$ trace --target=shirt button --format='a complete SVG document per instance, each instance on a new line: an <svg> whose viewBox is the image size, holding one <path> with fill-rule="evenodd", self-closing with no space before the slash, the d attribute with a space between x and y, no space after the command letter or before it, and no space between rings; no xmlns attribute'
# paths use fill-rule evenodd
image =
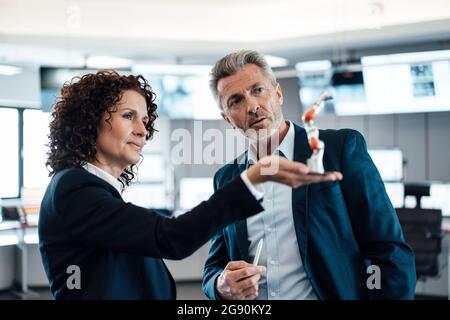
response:
<svg viewBox="0 0 450 320"><path fill-rule="evenodd" d="M273 291L271 291L270 295L272 296L270 297L275 297L276 295L277 294Z"/></svg>
<svg viewBox="0 0 450 320"><path fill-rule="evenodd" d="M273 228L269 227L267 229L268 232L272 232L273 230Z"/></svg>
<svg viewBox="0 0 450 320"><path fill-rule="evenodd" d="M271 259L270 262L271 265L275 265L276 264L276 260Z"/></svg>

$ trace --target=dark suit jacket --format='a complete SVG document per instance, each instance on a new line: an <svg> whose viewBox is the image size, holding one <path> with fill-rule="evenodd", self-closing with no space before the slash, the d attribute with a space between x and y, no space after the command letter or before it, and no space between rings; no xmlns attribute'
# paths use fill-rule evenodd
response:
<svg viewBox="0 0 450 320"><path fill-rule="evenodd" d="M81 168L64 169L55 174L47 189L41 205L39 224L40 247L43 263L53 295L58 299L174 299L176 295L174 282L161 258L181 259L190 255L226 225L262 211L262 207L254 198L240 178L233 180L228 187L216 193L207 201L203 202L189 212L177 218L169 218L161 216L153 211L124 202L115 188L103 180ZM66 272L71 264L80 267L81 289L70 289L66 285L68 278L75 274Z"/></svg>
<svg viewBox="0 0 450 320"><path fill-rule="evenodd" d="M405 241L394 209L387 195L381 178L368 153L364 138L356 131L348 129L320 131L320 138L325 142L324 165L326 171L339 171L343 173L343 180L339 182L329 182L304 186L293 190L292 201L293 215L300 254L313 288L319 299L366 299L370 298L391 299L408 299L413 298L416 283L414 257L413 251ZM205 264L203 279L203 289L206 295L213 300L218 298L215 288L216 279L229 261L242 260L249 261L248 252L248 238L246 221L243 220L225 228L213 238L208 258ZM224 166L215 175L215 188L219 189L226 185L245 168L245 164L236 160L232 163ZM294 160L306 163L306 159L311 155L305 130L295 124L295 137ZM366 282L370 274L366 273L367 265L379 265L381 273L381 289L368 290Z"/></svg>

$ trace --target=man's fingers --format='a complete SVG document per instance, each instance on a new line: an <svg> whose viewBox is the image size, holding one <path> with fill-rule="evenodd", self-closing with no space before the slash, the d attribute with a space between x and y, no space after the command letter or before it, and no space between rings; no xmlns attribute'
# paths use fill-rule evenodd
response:
<svg viewBox="0 0 450 320"><path fill-rule="evenodd" d="M333 171L332 173L336 178L336 180L342 180L343 178L343 177L342 173L341 173L337 171Z"/></svg>
<svg viewBox="0 0 450 320"><path fill-rule="evenodd" d="M284 165L282 169L284 169L289 172L297 174L299 174L299 173L304 175L308 174L309 170L307 166L304 164L300 162L293 161L289 161L283 158L284 162L285 161L287 162L282 165Z"/></svg>
<svg viewBox="0 0 450 320"><path fill-rule="evenodd" d="M257 298L258 294L252 294L248 296L246 296L242 299L244 300L255 300Z"/></svg>
<svg viewBox="0 0 450 320"><path fill-rule="evenodd" d="M280 172L293 172L297 173L299 172L307 174L308 170L307 166L300 162L290 161L283 157L277 156L268 156L263 158L259 161L261 165L261 169L260 174L263 175L276 175Z"/></svg>
<svg viewBox="0 0 450 320"><path fill-rule="evenodd" d="M280 171L277 175L276 181L289 185L292 187L298 187L304 185L323 182L341 180L343 175L339 173L331 173L324 176L318 175L307 175L295 173L290 172Z"/></svg>
<svg viewBox="0 0 450 320"><path fill-rule="evenodd" d="M273 157L266 157L268 158L267 162L270 158L270 166L273 168L279 169L273 172L273 173L277 175L278 171L285 172L299 173L303 174L307 174L309 171L308 167L304 164L300 162L292 161L290 161L283 157L275 156L271 156Z"/></svg>
<svg viewBox="0 0 450 320"><path fill-rule="evenodd" d="M248 299L253 296L256 297L258 294L258 282L260 278L260 274L258 274L244 280L238 282L233 285L233 287L231 291L233 295L234 298L238 300Z"/></svg>
<svg viewBox="0 0 450 320"><path fill-rule="evenodd" d="M255 275L260 274L263 272L263 267L250 265L250 267L248 267L230 272L229 277L230 281L237 282L241 280Z"/></svg>
<svg viewBox="0 0 450 320"><path fill-rule="evenodd" d="M251 296L254 292L243 295L242 292L247 289L251 288L255 291L257 291L258 282L261 273L265 272L265 267L261 266L256 266L243 261L230 261L227 265L217 280L217 290L220 296L224 299L243 299L247 296Z"/></svg>
<svg viewBox="0 0 450 320"><path fill-rule="evenodd" d="M276 181L290 186L295 188L304 185L329 181L341 180L343 177L341 173L336 171L328 173L325 175L317 175L309 174L309 169L304 163L293 161L289 161L283 157L275 156L269 156L260 160L262 165L260 174L269 176L269 180Z"/></svg>
<svg viewBox="0 0 450 320"><path fill-rule="evenodd" d="M239 285L242 291L243 292L253 288L253 289L257 289L258 287L258 282L261 277L261 274L259 273L244 279L239 282ZM248 295L248 292L247 294L244 295Z"/></svg>
<svg viewBox="0 0 450 320"><path fill-rule="evenodd" d="M290 161L282 157L274 156L269 158L273 159L272 160L270 165L273 167L277 167L278 165L279 172L289 172L297 174L306 175L309 173L309 168L303 163L295 161ZM342 180L342 174L337 171L327 173L324 177L329 178L333 177L337 180Z"/></svg>
<svg viewBox="0 0 450 320"><path fill-rule="evenodd" d="M306 176L309 178L304 182L311 183L317 183L321 182L332 181L341 180L342 178L342 174L338 172L334 172L321 176L323 175L310 175Z"/></svg>
<svg viewBox="0 0 450 320"><path fill-rule="evenodd" d="M241 260L239 261L230 261L225 268L226 269L232 271L237 270L248 267L249 266L253 266L245 261Z"/></svg>
<svg viewBox="0 0 450 320"><path fill-rule="evenodd" d="M248 288L242 291L239 295L242 298L240 299L248 300L252 300L256 298L258 296L259 290L258 286L257 285Z"/></svg>

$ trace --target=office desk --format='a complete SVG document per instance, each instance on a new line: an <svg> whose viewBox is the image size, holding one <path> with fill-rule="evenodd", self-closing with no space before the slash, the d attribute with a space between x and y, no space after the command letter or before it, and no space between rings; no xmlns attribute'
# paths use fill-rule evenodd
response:
<svg viewBox="0 0 450 320"><path fill-rule="evenodd" d="M29 289L28 268L29 265L28 260L28 244L38 244L37 231L37 223L23 224L16 221L8 221L0 223L0 246L15 245L19 250L21 263L20 268L20 278L21 286L19 291L13 292L21 298L33 298L38 297L38 294Z"/></svg>
<svg viewBox="0 0 450 320"><path fill-rule="evenodd" d="M37 266L38 261L36 257L38 251L35 251L38 241L36 226L30 226L26 228L21 228L19 223L14 221L10 222L0 222L0 246L9 246L10 249L2 251L3 257L13 258L12 245L19 249L18 253L23 262L20 266L20 270L14 266L9 266L3 270L3 276L14 277L14 269L18 270L21 277L21 287L17 295L32 295L32 292L28 289L29 284L42 285L46 279L42 266ZM188 258L179 261L165 260L176 281L201 281L203 266L208 254L210 243L207 243L201 248ZM445 217L442 223L442 231L444 236L442 245L443 249L442 253L442 257L447 259L447 291L442 287L446 282L442 278L443 283L439 287L439 295L446 295L450 301L450 268L448 264L450 261L450 217ZM434 294L436 283L427 283L427 287L423 287L423 294ZM13 259L10 261L0 261L0 263L8 263L15 264ZM29 271L30 266L33 270ZM33 259L30 263L29 259Z"/></svg>
<svg viewBox="0 0 450 320"><path fill-rule="evenodd" d="M37 224L21 224L19 228L16 230L18 234L18 247L20 251L21 257L21 269L20 267L21 275L21 290L15 293L22 298L31 298L40 296L36 292L30 291L28 285L29 285L28 276L28 265L29 267L28 258L28 249L27 244L31 241L26 241L27 231L32 229L37 230ZM36 242L38 243L38 239Z"/></svg>

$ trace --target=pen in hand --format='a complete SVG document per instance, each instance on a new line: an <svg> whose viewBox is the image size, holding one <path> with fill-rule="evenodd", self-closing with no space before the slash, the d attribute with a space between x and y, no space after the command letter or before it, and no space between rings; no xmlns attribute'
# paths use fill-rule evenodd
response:
<svg viewBox="0 0 450 320"><path fill-rule="evenodd" d="M253 265L258 265L259 260L261 253L263 245L263 238L261 238L259 242L257 247L255 256L253 261Z"/></svg>

